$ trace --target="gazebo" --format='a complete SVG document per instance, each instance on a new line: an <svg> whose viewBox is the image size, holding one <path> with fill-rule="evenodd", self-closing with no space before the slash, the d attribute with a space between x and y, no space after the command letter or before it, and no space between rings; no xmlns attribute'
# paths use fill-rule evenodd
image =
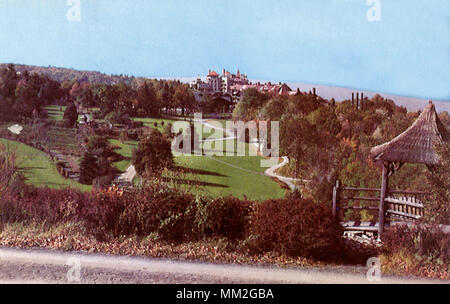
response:
<svg viewBox="0 0 450 304"><path fill-rule="evenodd" d="M439 119L434 106L432 102L430 101L418 118L407 130L395 138L388 142L371 149L370 156L374 161L382 165L382 181L380 197L379 214L379 224L378 231L380 236L383 231L385 223L386 204L385 200L388 193L389 181L389 176L401 167L404 163L421 163L431 167L439 164L440 160L434 148L437 145L441 145L450 141L450 136L449 132Z"/></svg>

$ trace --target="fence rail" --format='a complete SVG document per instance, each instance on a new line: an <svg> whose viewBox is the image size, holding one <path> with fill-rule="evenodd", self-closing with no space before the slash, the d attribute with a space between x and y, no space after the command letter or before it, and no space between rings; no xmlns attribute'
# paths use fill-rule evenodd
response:
<svg viewBox="0 0 450 304"><path fill-rule="evenodd" d="M333 190L333 215L339 223L340 221L340 212L344 210L361 210L378 211L378 217L383 216L383 222L386 224L384 217L388 216L387 222L398 220L420 220L424 215L424 202L416 197L424 198L429 193L421 191L391 190L387 190L386 196L383 200L380 196L376 197L370 197L364 196L364 192L377 192L381 194L382 189L372 188L359 188L342 186L340 181L336 180L336 185ZM371 205L367 206L343 204L345 202L350 202L352 201L356 202L360 201L373 202L378 202L377 206ZM347 195L342 195L344 191L351 192L349 191L357 192L362 196L354 195L353 196ZM353 226L344 226L345 229L350 229L354 230L358 228ZM366 230L367 227L358 227L361 231ZM383 228L377 223L380 232ZM373 231L375 226L369 227ZM383 208L382 212L379 211Z"/></svg>

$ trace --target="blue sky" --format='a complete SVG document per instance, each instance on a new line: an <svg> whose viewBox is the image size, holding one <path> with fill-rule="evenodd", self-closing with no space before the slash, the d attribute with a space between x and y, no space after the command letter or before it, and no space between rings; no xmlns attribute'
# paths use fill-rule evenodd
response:
<svg viewBox="0 0 450 304"><path fill-rule="evenodd" d="M347 87L415 97L450 101L450 0L381 0L381 21L369 22L366 16L369 7L365 0L287 0L283 1L253 0L163 0L81 0L81 22L69 22L66 17L69 7L66 0L0 0L0 62L7 62L57 66L139 76L186 77L206 74L210 67L220 72L223 67L233 72L238 68L254 79L303 82Z"/></svg>

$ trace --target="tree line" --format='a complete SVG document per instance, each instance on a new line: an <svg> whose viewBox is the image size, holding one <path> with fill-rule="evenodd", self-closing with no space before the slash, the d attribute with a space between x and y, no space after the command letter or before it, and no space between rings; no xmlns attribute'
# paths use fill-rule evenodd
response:
<svg viewBox="0 0 450 304"><path fill-rule="evenodd" d="M67 106L74 104L78 108L98 108L100 118L104 118L108 115L112 118L116 117L120 118L124 116L159 116L162 112L175 114L177 109L181 109L182 115L195 109L195 98L187 85L177 81L155 80L139 78L134 78L130 81L123 81L110 83L100 82L91 82L88 76L84 75L78 78L68 79L60 82L47 75L40 74L26 70L17 71L14 65L10 65L0 68L0 120L13 120L30 118L34 116L45 117L46 113L43 107L52 104Z"/></svg>
<svg viewBox="0 0 450 304"><path fill-rule="evenodd" d="M416 112L409 112L403 107L396 105L394 101L377 95L370 99L366 97L362 102L363 107L358 107L349 99L337 103L332 100L326 100L311 93L304 93L293 96L270 96L249 88L244 94L241 100L234 109L233 116L234 120L280 121L280 153L289 157L291 161L282 174L310 181L302 187L303 195L315 198L318 201L331 201L332 187L338 178L345 184L356 187L367 187L378 188L380 184L379 169L369 158L369 152L372 147L389 141L407 129L420 114ZM407 164L392 176L391 183L392 187L407 190L427 190L429 180L426 166L417 164ZM450 117L447 111L439 114L440 119L447 128L450 126ZM370 219L370 214L365 210L360 215L366 220Z"/></svg>

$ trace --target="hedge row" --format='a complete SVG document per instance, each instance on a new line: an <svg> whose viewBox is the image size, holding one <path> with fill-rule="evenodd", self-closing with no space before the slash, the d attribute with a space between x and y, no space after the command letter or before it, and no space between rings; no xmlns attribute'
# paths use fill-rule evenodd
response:
<svg viewBox="0 0 450 304"><path fill-rule="evenodd" d="M220 237L235 241L251 240L251 247L258 251L274 251L294 255L321 257L339 247L341 231L339 226L334 223L328 207L308 200L291 198L267 201L260 203L245 201L233 197L213 198L192 195L166 185L154 184L138 190L128 190L123 192L117 189L106 191L97 189L87 194L73 189L56 190L32 188L10 199L0 201L3 222L17 222L38 221L51 225L66 222L81 222L88 233L95 235L100 240L122 236L145 236L156 232L161 239L172 242L192 241L210 237Z"/></svg>

